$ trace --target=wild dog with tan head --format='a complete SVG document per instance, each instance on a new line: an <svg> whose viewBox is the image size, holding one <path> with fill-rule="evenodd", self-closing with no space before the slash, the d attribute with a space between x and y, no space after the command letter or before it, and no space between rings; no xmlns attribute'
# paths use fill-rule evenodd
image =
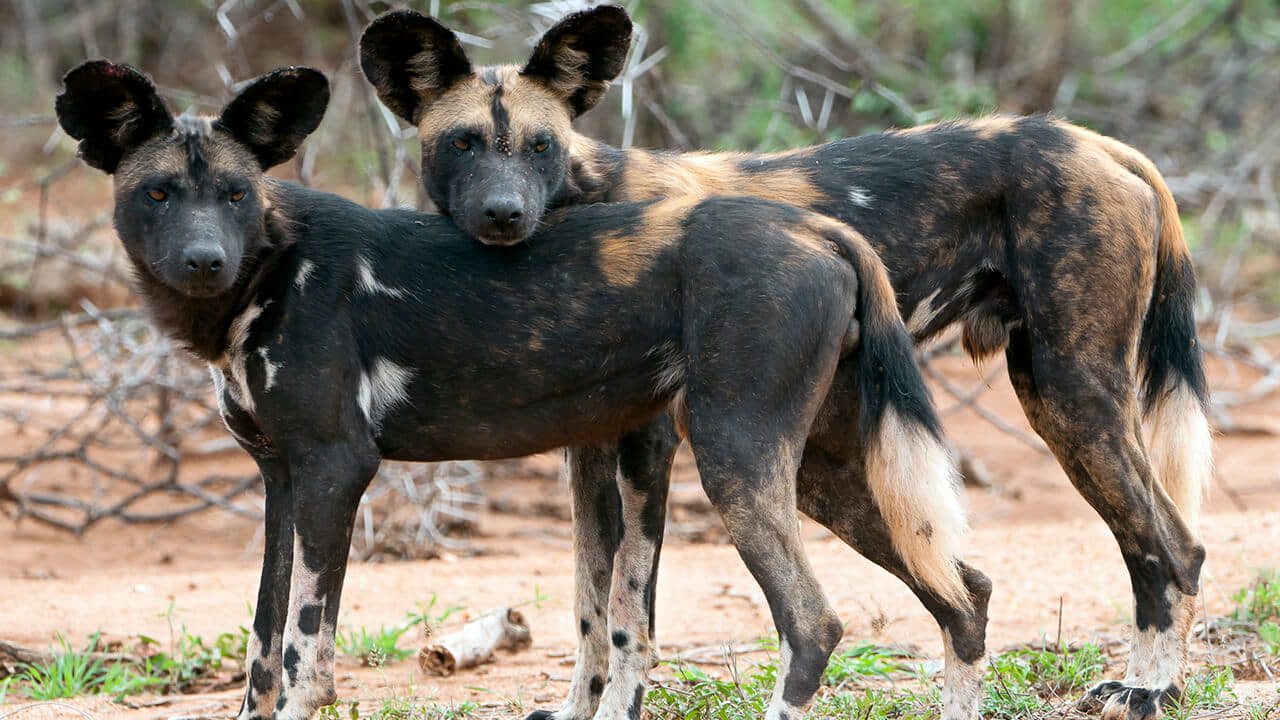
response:
<svg viewBox="0 0 1280 720"><path fill-rule="evenodd" d="M482 243L515 243L548 208L571 204L638 200L671 196L748 195L810 208L856 228L872 242L889 270L902 313L918 342L959 324L965 350L976 359L1003 351L1026 416L1057 457L1073 483L1112 528L1131 573L1137 627L1126 679L1102 684L1081 702L1101 708L1106 718L1152 719L1182 689L1186 644L1204 551L1194 532L1199 502L1212 474L1206 387L1193 317L1194 275L1172 196L1153 164L1139 152L1114 140L1050 117L999 117L947 122L774 154L688 153L618 150L575 133L569 123L599 99L628 52L630 25L622 8L602 5L570 16L544 34L524 66L473 67L453 34L435 20L409 11L386 14L367 27L361 45L361 65L386 105L418 129L423 149L423 181L439 207ZM581 509L581 597L613 597L626 588L603 586L613 557L590 550L595 537L610 537L613 518L585 518L589 500L607 495L616 467L646 487L661 487L671 448L655 427L652 436L611 451L575 449L569 460ZM835 510L858 480L818 470L801 475L800 505L859 550L877 547L883 528L848 525ZM561 718L583 718L591 706L575 683ZM587 637L579 661L601 663L600 639ZM521 216L515 226L490 209L509 206ZM879 561L902 576L902 562L889 552ZM658 537L652 535L644 562L655 563ZM1145 447L1139 429L1145 419L1151 438ZM636 460L631 445L649 449ZM936 613L945 630L948 609Z"/></svg>
<svg viewBox="0 0 1280 720"><path fill-rule="evenodd" d="M143 304L167 334L209 363L226 426L258 464L266 487L264 559L240 719L304 720L334 700L334 637L354 515L361 495L383 458L419 461L522 456L556 447L612 445L668 408L695 452L704 487L770 604L784 656L767 718L798 720L843 632L805 557L794 510L797 469L817 461L872 480L851 489L841 518L877 527L884 507L899 514L877 551L900 548L906 569L972 622L954 626L957 646L982 645L986 578L956 559L964 521L938 422L883 267L866 241L842 224L798 208L753 200L689 198L565 209L531 243L509 248L483 247L439 215L369 210L337 196L270 179L263 172L290 157L325 112L329 85L318 71L290 67L251 82L216 118L172 117L150 80L129 66L94 60L68 72L56 112L87 162L115 177L115 227L133 265ZM584 634L622 617L609 631L617 667L587 680L604 717L638 717L649 655L646 599L633 595L583 618ZM626 523L652 529L662 510L626 494L621 511ZM614 572L632 588L651 583L648 564L620 562ZM978 676L951 684L963 697L978 697ZM641 557L631 535L623 534L622 555Z"/></svg>

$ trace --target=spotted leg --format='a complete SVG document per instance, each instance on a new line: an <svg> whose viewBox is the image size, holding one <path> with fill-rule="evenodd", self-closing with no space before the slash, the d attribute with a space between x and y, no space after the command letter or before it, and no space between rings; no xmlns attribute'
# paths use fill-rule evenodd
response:
<svg viewBox="0 0 1280 720"><path fill-rule="evenodd" d="M562 471L566 475L571 497L574 536L575 590L574 608L579 634L576 662L567 699L559 710L534 710L525 720L585 720L593 715L599 702L607 675L609 652L607 615L613 559L620 542L621 509L616 478L618 459L617 446L607 446L567 448Z"/></svg>
<svg viewBox="0 0 1280 720"><path fill-rule="evenodd" d="M622 536L614 559L609 602L609 637L612 647L609 659L608 679L595 716L596 720L638 720L648 671L655 653L653 643L654 604L658 563L663 538L670 468L679 441L669 416L665 415L646 427L624 437L619 444L618 487L621 497Z"/></svg>
<svg viewBox="0 0 1280 720"><path fill-rule="evenodd" d="M354 520L360 496L376 472L380 459L372 443L346 442L295 451L289 455L295 529L287 615L283 636L283 688L276 705L276 720L308 720L315 711L336 701L333 672L337 618Z"/></svg>
<svg viewBox="0 0 1280 720"><path fill-rule="evenodd" d="M293 541L292 498L287 470L279 458L259 456L258 463L265 486L264 539L263 564L253 624L246 655L247 687L237 720L266 720L271 717L280 691L282 672L282 641L287 610L292 566Z"/></svg>

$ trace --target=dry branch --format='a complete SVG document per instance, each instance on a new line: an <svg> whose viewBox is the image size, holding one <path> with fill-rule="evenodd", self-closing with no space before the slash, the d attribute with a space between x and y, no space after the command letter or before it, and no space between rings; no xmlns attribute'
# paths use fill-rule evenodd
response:
<svg viewBox="0 0 1280 720"><path fill-rule="evenodd" d="M491 610L464 625L459 631L438 639L438 641L419 650L418 663L421 670L428 675L449 676L460 670L491 662L496 650L521 651L531 644L530 630L522 613L510 607Z"/></svg>

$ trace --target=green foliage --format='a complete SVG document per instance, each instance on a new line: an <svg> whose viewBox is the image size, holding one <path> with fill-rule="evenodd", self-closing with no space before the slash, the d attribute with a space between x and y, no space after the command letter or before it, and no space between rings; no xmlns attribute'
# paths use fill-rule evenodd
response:
<svg viewBox="0 0 1280 720"><path fill-rule="evenodd" d="M337 649L345 655L357 658L362 664L372 667L380 667L388 662L402 660L411 656L413 651L397 647L398 640L413 626L407 622L389 627L383 626L372 632L363 626L337 635L336 640Z"/></svg>
<svg viewBox="0 0 1280 720"><path fill-rule="evenodd" d="M1263 646L1264 650L1271 655L1280 656L1280 625L1272 622L1267 622L1259 626L1258 630L1258 634Z"/></svg>
<svg viewBox="0 0 1280 720"><path fill-rule="evenodd" d="M867 687L868 682L890 681L907 673L900 653L869 643L861 643L834 653L823 676L823 686L809 715L816 718L839 718L854 717L866 720L904 716L928 719L937 715L938 693L928 684L922 692L900 689L894 691ZM646 696L646 708L657 718L697 720L736 720L763 715L769 703L777 676L777 661L770 659L752 665L746 672L740 672L735 663L730 680L723 680L709 675L696 666L680 663L668 664L675 674L671 681L657 684ZM766 649L776 650L776 639L761 642ZM866 688L855 692L845 691L851 687Z"/></svg>
<svg viewBox="0 0 1280 720"><path fill-rule="evenodd" d="M26 665L15 677L26 695L37 700L54 700L84 695L107 694L120 698L163 684L160 679L139 674L125 664L109 664L91 654L99 651L100 634L89 637L89 643L83 651L76 651L59 633L57 637L59 648L53 651L53 659L47 664Z"/></svg>
<svg viewBox="0 0 1280 720"><path fill-rule="evenodd" d="M738 720L744 717L762 717L765 713L772 688L772 680L776 675L776 667L769 664L756 667L755 671L729 681L712 678L694 665L674 664L675 678L673 683L659 683L647 693L646 701L649 711L657 718L678 718L704 720Z"/></svg>
<svg viewBox="0 0 1280 720"><path fill-rule="evenodd" d="M379 667L389 662L404 660L412 655L414 651L398 647L399 640L412 628L421 626L426 634L430 633L453 613L460 610L461 606L452 606L436 612L437 597L433 595L426 605L419 603L416 611L408 612L404 621L391 627L384 626L372 631L362 626L336 635L337 649L345 655L358 659L362 664L372 667Z"/></svg>
<svg viewBox="0 0 1280 720"><path fill-rule="evenodd" d="M1274 620L1280 620L1280 571L1272 570L1262 570L1252 586L1242 589L1233 595L1233 600L1238 606L1231 616L1237 621L1251 623L1261 623Z"/></svg>
<svg viewBox="0 0 1280 720"><path fill-rule="evenodd" d="M1106 661L1099 646L1086 643L1076 648L1062 647L1016 650L992 658L985 684L984 716L1014 718L1031 717L1043 710L1048 700L1061 698L1067 694L1081 689L1099 680Z"/></svg>
<svg viewBox="0 0 1280 720"><path fill-rule="evenodd" d="M377 701L375 710L368 714L362 714L360 701L340 701L320 709L317 716L322 720L466 720L474 717L479 707L477 703L469 701L447 705L432 701L428 698L416 698L411 687L408 694L389 692L387 696Z"/></svg>
<svg viewBox="0 0 1280 720"><path fill-rule="evenodd" d="M1171 720L1190 720L1211 711L1219 710L1234 704L1236 700L1234 693L1234 676L1228 667L1215 668L1210 666L1205 674L1195 676L1188 680L1181 696L1167 711L1167 717Z"/></svg>
<svg viewBox="0 0 1280 720"><path fill-rule="evenodd" d="M880 678L888 680L895 673L905 672L901 654L869 642L863 642L836 652L831 657L823 676L823 684L830 686L837 686L851 682L864 682L869 678Z"/></svg>

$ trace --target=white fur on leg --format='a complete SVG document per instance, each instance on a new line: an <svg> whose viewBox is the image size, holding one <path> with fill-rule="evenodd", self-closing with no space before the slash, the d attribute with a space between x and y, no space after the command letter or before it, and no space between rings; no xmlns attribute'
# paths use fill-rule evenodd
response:
<svg viewBox="0 0 1280 720"><path fill-rule="evenodd" d="M943 720L976 720L979 716L982 698L981 684L985 670L986 660L985 656L976 663L968 663L959 659L954 650L950 631L944 630L943 635L945 658L943 697Z"/></svg>
<svg viewBox="0 0 1280 720"><path fill-rule="evenodd" d="M594 720L632 720L639 717L641 700L647 683L647 673L650 666L649 615L646 606L646 592L655 550L654 543L644 535L643 511L646 498L629 486L619 473L618 485L622 503L623 535L615 555L609 602L609 634L611 641L608 678Z"/></svg>
<svg viewBox="0 0 1280 720"><path fill-rule="evenodd" d="M1150 436L1150 451L1154 472L1159 483L1181 512L1188 528L1195 532L1202 501L1207 495L1213 475L1212 436L1208 421L1197 399L1189 389L1181 385L1157 402L1147 417Z"/></svg>
<svg viewBox="0 0 1280 720"><path fill-rule="evenodd" d="M301 535L295 535L289 605L283 637L283 652L284 666L282 694L284 701L274 716L274 720L308 720L317 709L333 703L336 699L334 684L334 656L335 628L331 621L322 620L316 633L305 633L299 626L303 608L310 605L324 604L319 594L318 574L307 567L303 554ZM290 672L290 659L294 659L292 672Z"/></svg>
<svg viewBox="0 0 1280 720"><path fill-rule="evenodd" d="M276 700L280 692L281 674L278 655L273 656L271 647L263 643L256 630L250 634L247 648L245 665L246 671L246 682L245 699L236 720L249 720L253 718L270 718L274 711ZM262 668L271 677L272 683L267 692L259 692L253 686L253 679L256 675L254 666Z"/></svg>
<svg viewBox="0 0 1280 720"><path fill-rule="evenodd" d="M781 642L779 660L776 681L771 700L766 712L765 720L799 720L805 715L805 708L793 705L785 700L784 692L792 657L792 650L784 637Z"/></svg>
<svg viewBox="0 0 1280 720"><path fill-rule="evenodd" d="M890 532L894 547L914 577L955 606L970 609L972 602L957 562L967 528L958 475L951 457L944 445L924 428L906 423L895 409L888 408L876 433L876 441L867 458L866 473L870 489Z"/></svg>
<svg viewBox="0 0 1280 720"><path fill-rule="evenodd" d="M600 550L601 538L588 535L585 519L574 516L575 599L574 606L580 632L573 675L568 695L564 704L553 716L561 720L578 720L592 717L596 711L607 674L609 658L608 627L605 614L609 598L601 595L592 580L597 570L589 559ZM572 463L567 455L562 465L563 483L572 487Z"/></svg>
<svg viewBox="0 0 1280 720"><path fill-rule="evenodd" d="M1161 631L1151 627L1134 632L1126 677L1123 682L1127 686L1161 690L1173 686L1181 689L1188 653L1187 642L1196 611L1195 596L1185 595L1170 585L1165 591L1165 601L1170 603L1173 621L1169 628Z"/></svg>

